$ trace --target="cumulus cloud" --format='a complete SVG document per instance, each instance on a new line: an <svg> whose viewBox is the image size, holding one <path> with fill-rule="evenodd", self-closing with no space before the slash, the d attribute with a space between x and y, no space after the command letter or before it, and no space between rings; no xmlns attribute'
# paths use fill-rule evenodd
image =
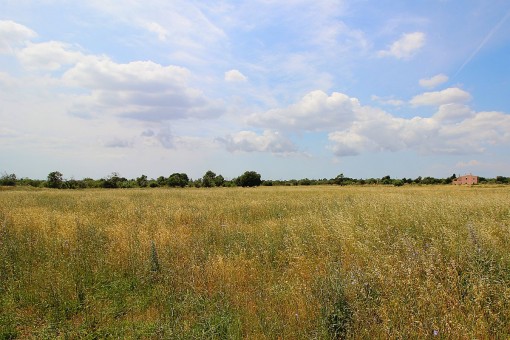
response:
<svg viewBox="0 0 510 340"><path fill-rule="evenodd" d="M359 101L355 98L351 98L342 93L334 92L329 96L323 91L318 90L310 92L306 95L297 103L281 109L273 109L263 113L254 114L248 118L248 122L252 125L283 129L298 129L308 131L318 131L331 129L333 127L345 127L351 124L354 118L354 112L356 108L360 106Z"/></svg>
<svg viewBox="0 0 510 340"><path fill-rule="evenodd" d="M420 153L428 154L433 153L460 154L482 152L489 145L500 145L510 142L510 115L499 112L476 112L462 102L469 100L470 96L467 92L455 88L437 92L431 92L415 97L412 103L416 105L438 105L437 113L428 118L417 116L410 118L399 117L375 107L361 105L358 100L339 93L327 94L321 91L312 91L296 103L285 108L269 110L249 117L248 123L267 129L263 136L250 131L244 131L223 140L229 150L261 151L270 149L268 141L273 136L272 129L291 131L297 133L309 131L323 131L328 133L329 149L337 156L351 156L366 152L375 152L411 150Z"/></svg>
<svg viewBox="0 0 510 340"><path fill-rule="evenodd" d="M452 122L457 122L462 121L475 115L475 113L469 106L462 104L450 103L452 104L444 104L440 106L438 110L432 117L438 121L451 123Z"/></svg>
<svg viewBox="0 0 510 340"><path fill-rule="evenodd" d="M357 155L366 150L372 149L375 147L374 142L364 136L353 131L348 130L346 131L336 131L328 134L328 138L331 143L330 148L336 156L342 157L345 156L353 156Z"/></svg>
<svg viewBox="0 0 510 340"><path fill-rule="evenodd" d="M87 90L90 94L80 95L75 100L75 104L71 110L75 115L84 117L96 114L114 114L140 120L159 121L193 117L198 118L205 118L216 117L221 114L220 103L209 99L199 90L189 86L188 82L191 72L187 69L182 67L170 65L166 66L150 61L135 61L127 63L116 63L106 56L88 55L76 50L73 46L60 42L53 41L40 43L30 43L24 48L17 52L18 58L27 70L36 70L59 71L63 74L58 78L62 85L79 90Z"/></svg>
<svg viewBox="0 0 510 340"><path fill-rule="evenodd" d="M225 78L224 76L225 81L230 82L243 82L247 81L247 77L244 75L239 71L235 69L225 72Z"/></svg>
<svg viewBox="0 0 510 340"><path fill-rule="evenodd" d="M125 63L118 63L106 56L85 53L79 47L58 41L51 41L36 43L29 41L37 34L25 26L9 21L0 21L0 50L12 49L14 42L21 42L13 53L25 70L35 76L35 80L39 79L37 73L48 72L44 78L44 83L53 86L55 91L65 89L66 97L74 102L67 111L76 117L91 118L107 115L112 115L144 121L161 121L191 118L215 118L222 114L222 101L209 99L201 90L188 85L191 73L187 68L171 65L163 65L150 61L133 61ZM10 79L5 75L0 74L0 86Z"/></svg>
<svg viewBox="0 0 510 340"><path fill-rule="evenodd" d="M0 20L0 53L9 53L14 51L14 48L24 45L27 42L32 38L36 37L37 35L34 31L25 26L9 20Z"/></svg>
<svg viewBox="0 0 510 340"><path fill-rule="evenodd" d="M287 154L297 152L297 147L290 140L280 134L278 131L266 130L261 135L251 131L241 131L223 138L219 138L218 141L224 144L227 150L231 152L239 151L248 152L270 152L274 154Z"/></svg>
<svg viewBox="0 0 510 340"><path fill-rule="evenodd" d="M447 76L443 74L439 74L429 78L420 79L419 82L420 86L431 89L436 87L448 81L449 80L448 76Z"/></svg>
<svg viewBox="0 0 510 340"><path fill-rule="evenodd" d="M123 116L140 120L159 121L193 117L198 118L209 118L216 117L221 113L218 103L209 99L199 90L188 86L187 81L190 73L187 69L176 66L165 66L149 61L137 61L124 64L118 64L105 57L90 57L80 62L66 72L62 78L65 83L76 87L89 89L92 93L84 99L93 107L111 111Z"/></svg>
<svg viewBox="0 0 510 340"><path fill-rule="evenodd" d="M410 103L415 106L437 106L445 104L459 103L463 103L467 102L471 100L471 95L467 92L458 88L454 87L440 91L430 92L424 93L416 96L411 99Z"/></svg>
<svg viewBox="0 0 510 340"><path fill-rule="evenodd" d="M358 120L348 129L331 132L328 136L331 143L329 148L338 156L356 155L368 151L373 152L411 150L421 153L465 154L483 152L488 145L498 145L510 143L510 115L499 112L469 112L454 120L448 121L439 121L436 116L431 118L415 117L408 119L393 116L385 112L370 108L364 107Z"/></svg>
<svg viewBox="0 0 510 340"><path fill-rule="evenodd" d="M362 106L357 111L357 118L348 129L332 131L327 137L331 141L330 148L336 156L345 156L356 155L366 151L376 152L387 151L396 151L408 149L419 149L423 141L434 139L439 125L435 120L428 118L416 117L408 119L396 117L380 109L374 108L367 106Z"/></svg>
<svg viewBox="0 0 510 340"><path fill-rule="evenodd" d="M389 56L394 57L398 59L408 59L415 55L425 44L426 36L423 32L415 32L413 33L409 33L402 35L402 37L389 46L387 50L382 50L378 52L378 56L383 57Z"/></svg>
<svg viewBox="0 0 510 340"><path fill-rule="evenodd" d="M73 47L62 42L54 41L49 42L37 43L30 43L24 48L17 53L18 58L25 68L35 70L43 70L54 71L62 68L63 66L75 64L86 57L80 52L72 49Z"/></svg>

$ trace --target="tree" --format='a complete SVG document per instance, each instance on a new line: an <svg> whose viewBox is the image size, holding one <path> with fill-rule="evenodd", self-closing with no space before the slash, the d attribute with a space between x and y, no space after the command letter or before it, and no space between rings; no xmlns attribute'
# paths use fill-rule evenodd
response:
<svg viewBox="0 0 510 340"><path fill-rule="evenodd" d="M381 182L383 185L387 185L392 184L391 176L387 175L381 178Z"/></svg>
<svg viewBox="0 0 510 340"><path fill-rule="evenodd" d="M121 178L117 172L113 172L111 175L107 176L107 178L102 180L102 187L105 188L118 188L120 187L122 182L126 182L128 180L124 178Z"/></svg>
<svg viewBox="0 0 510 340"><path fill-rule="evenodd" d="M393 181L393 185L399 187L399 186L403 186L405 182L403 181L405 180L401 180L397 179Z"/></svg>
<svg viewBox="0 0 510 340"><path fill-rule="evenodd" d="M220 187L224 186L225 182L225 180L223 176L221 175L217 175L214 180L214 183L216 187Z"/></svg>
<svg viewBox="0 0 510 340"><path fill-rule="evenodd" d="M159 176L156 181L157 185L161 187L162 186L166 185L167 183L167 179L163 176Z"/></svg>
<svg viewBox="0 0 510 340"><path fill-rule="evenodd" d="M510 178L502 176L496 176L496 183L501 184L509 183Z"/></svg>
<svg viewBox="0 0 510 340"><path fill-rule="evenodd" d="M0 185L7 186L15 186L16 184L17 179L15 174L10 174L4 173L0 178Z"/></svg>
<svg viewBox="0 0 510 340"><path fill-rule="evenodd" d="M49 173L47 177L47 186L50 188L61 188L63 183L63 174L58 171L54 171L54 172Z"/></svg>
<svg viewBox="0 0 510 340"><path fill-rule="evenodd" d="M202 186L205 187L211 187L215 185L215 182L216 174L210 170L208 170L204 175L202 179Z"/></svg>
<svg viewBox="0 0 510 340"><path fill-rule="evenodd" d="M347 182L352 180L350 178L346 178L343 174L344 173L341 173L333 179L330 181L334 184L339 185L344 185L348 184Z"/></svg>
<svg viewBox="0 0 510 340"><path fill-rule="evenodd" d="M172 173L174 174L170 175L167 181L168 186L173 187L184 187L189 184L189 179L186 173Z"/></svg>
<svg viewBox="0 0 510 340"><path fill-rule="evenodd" d="M142 188L147 187L148 185L148 180L146 175L142 175L142 176L137 178L136 181L138 186Z"/></svg>
<svg viewBox="0 0 510 340"><path fill-rule="evenodd" d="M261 179L261 175L254 171L246 171L244 174L239 177L238 178L236 182L241 186L244 187L253 187L260 186L262 182Z"/></svg>

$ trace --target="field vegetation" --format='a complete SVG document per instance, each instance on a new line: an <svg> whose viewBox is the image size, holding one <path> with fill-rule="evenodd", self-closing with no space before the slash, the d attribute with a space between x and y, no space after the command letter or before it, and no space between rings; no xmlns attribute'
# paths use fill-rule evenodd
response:
<svg viewBox="0 0 510 340"><path fill-rule="evenodd" d="M407 186L317 186L234 188L186 188L54 190L17 187L0 189L0 339L27 338L103 338L252 339L423 338L432 337L461 339L510 338L510 188L506 186Z"/></svg>

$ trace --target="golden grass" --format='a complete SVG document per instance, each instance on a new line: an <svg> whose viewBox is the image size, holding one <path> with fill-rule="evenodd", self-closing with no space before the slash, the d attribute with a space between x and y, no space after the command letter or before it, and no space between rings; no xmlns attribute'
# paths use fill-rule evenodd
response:
<svg viewBox="0 0 510 340"><path fill-rule="evenodd" d="M493 186L459 187L337 187L265 187L255 188L88 190L81 191L29 190L0 190L0 337L41 338L113 337L118 338L243 338L249 339L298 338L421 338L435 336L454 338L509 338L510 329L510 188Z"/></svg>

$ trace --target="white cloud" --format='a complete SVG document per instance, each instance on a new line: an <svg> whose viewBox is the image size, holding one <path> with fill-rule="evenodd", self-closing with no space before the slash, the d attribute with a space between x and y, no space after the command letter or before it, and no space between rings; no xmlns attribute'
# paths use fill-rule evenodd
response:
<svg viewBox="0 0 510 340"><path fill-rule="evenodd" d="M409 119L399 118L379 110L366 107L363 107L359 115L359 119L348 129L331 132L328 136L331 143L329 148L338 156L356 155L368 151L373 152L411 150L421 153L428 154L442 153L447 154L466 154L483 152L490 145L502 145L510 143L510 115L497 112L482 112L465 114L462 118L451 121L438 121L435 117L431 118L416 117Z"/></svg>
<svg viewBox="0 0 510 340"><path fill-rule="evenodd" d="M247 77L244 75L239 71L235 69L232 69L232 70L225 72L225 76L224 77L225 81L230 82L243 82L247 81Z"/></svg>
<svg viewBox="0 0 510 340"><path fill-rule="evenodd" d="M184 84L189 76L190 72L186 68L175 66L165 66L149 61L136 61L123 64L119 64L106 57L89 56L89 58L83 60L67 71L63 76L63 80L68 84L78 86L99 90L131 91L144 90L157 92L169 88L179 88Z"/></svg>
<svg viewBox="0 0 510 340"><path fill-rule="evenodd" d="M420 79L419 82L420 86L431 89L436 87L448 81L449 80L448 76L447 76L443 74L439 74L429 78Z"/></svg>
<svg viewBox="0 0 510 340"><path fill-rule="evenodd" d="M457 122L462 121L476 114L468 105L460 104L453 103L451 104L444 104L440 106L438 110L433 116L433 118L439 121L446 122Z"/></svg>
<svg viewBox="0 0 510 340"><path fill-rule="evenodd" d="M471 100L471 95L467 92L458 88L454 87L440 91L432 92L427 92L416 96L411 99L410 103L415 106L437 106L445 104L459 103L463 103L467 102Z"/></svg>
<svg viewBox="0 0 510 340"><path fill-rule="evenodd" d="M510 116L499 112L476 112L462 102L471 99L468 93L457 88L453 88L438 92L429 92L416 97L410 102L415 105L439 105L437 112L430 118L419 117L407 118L398 117L378 108L361 105L358 100L341 93L333 93L329 96L321 91L312 91L296 103L285 108L271 110L250 116L247 121L251 125L268 129L275 129L291 131L298 133L309 131L323 131L328 133L329 148L337 156L356 155L363 152L374 152L411 150L416 152L428 154L436 153L459 154L482 152L489 145L502 145L510 142ZM251 132L244 132L227 142L230 148L258 149L252 141L261 137Z"/></svg>
<svg viewBox="0 0 510 340"><path fill-rule="evenodd" d="M327 136L332 143L329 148L338 156L356 155L366 151L376 152L385 151L396 151L410 149L419 150L422 142L433 138L437 133L438 123L431 119L418 117L407 119L396 117L382 110L365 106L359 109L356 121L347 129L334 131Z"/></svg>
<svg viewBox="0 0 510 340"><path fill-rule="evenodd" d="M382 50L377 53L381 57L391 56L400 59L408 59L415 55L425 44L426 37L425 33L419 32L405 34L398 40L393 43L387 50Z"/></svg>
<svg viewBox="0 0 510 340"><path fill-rule="evenodd" d="M73 49L73 47L62 42L54 41L38 43L30 43L24 48L20 50L17 54L20 61L27 69L36 70L42 70L55 71L65 66L74 64L81 60L85 59L85 56L80 52Z"/></svg>
<svg viewBox="0 0 510 340"><path fill-rule="evenodd" d="M216 117L221 113L218 102L207 99L200 90L192 88L187 85L188 70L174 66L164 66L151 62L133 62L125 64L117 64L108 59L97 59L84 63L80 63L65 73L62 79L67 83L78 88L84 88L90 91L90 95L82 96L81 102L83 107L77 107L78 111L89 110L115 114L140 120L159 121L193 117L202 118L209 118Z"/></svg>
<svg viewBox="0 0 510 340"><path fill-rule="evenodd" d="M297 147L290 140L280 134L279 132L270 130L265 130L262 135L260 135L252 131L242 131L230 135L225 138L220 138L217 140L225 145L227 150L231 152L239 151L248 152L270 152L274 154L287 154L297 152Z"/></svg>
<svg viewBox="0 0 510 340"><path fill-rule="evenodd" d="M328 134L328 138L332 143L330 148L336 156L342 157L345 156L352 156L357 155L367 150L374 148L374 143L369 139L362 135L352 131L348 130L346 131L336 131Z"/></svg>
<svg viewBox="0 0 510 340"><path fill-rule="evenodd" d="M85 118L97 118L103 116L113 116L130 118L142 121L161 121L188 118L215 118L222 114L222 101L208 99L202 91L189 85L188 82L192 75L190 71L183 67L159 64L152 61L134 61L126 63L118 63L103 55L86 54L76 46L57 41L34 43L26 40L23 45L12 52L27 72L27 79L13 78L4 73L0 73L0 88L18 82L17 88L26 88L28 84L22 83L30 80L30 86L45 86L44 91L40 91L40 96L45 93L56 99L59 93L66 93L66 98L64 106L68 106L68 112L75 116ZM0 28L4 35L10 32L19 33L12 35L24 40L36 35L31 30L13 22L1 22ZM41 70L51 73L40 76Z"/></svg>
<svg viewBox="0 0 510 340"><path fill-rule="evenodd" d="M0 20L0 53L8 53L13 52L16 47L23 45L32 38L36 37L37 35L34 31L25 26L9 20Z"/></svg>
<svg viewBox="0 0 510 340"><path fill-rule="evenodd" d="M274 109L261 113L252 115L248 118L248 122L253 125L273 128L312 131L328 130L334 127L344 127L349 125L354 119L354 111L359 105L357 98L351 98L342 93L334 92L329 96L323 91L318 90L310 92L306 95L298 102L286 108L280 109Z"/></svg>
<svg viewBox="0 0 510 340"><path fill-rule="evenodd" d="M159 24L155 22L146 22L145 25L146 29L153 33L155 33L160 41L166 41L169 35L169 31Z"/></svg>

